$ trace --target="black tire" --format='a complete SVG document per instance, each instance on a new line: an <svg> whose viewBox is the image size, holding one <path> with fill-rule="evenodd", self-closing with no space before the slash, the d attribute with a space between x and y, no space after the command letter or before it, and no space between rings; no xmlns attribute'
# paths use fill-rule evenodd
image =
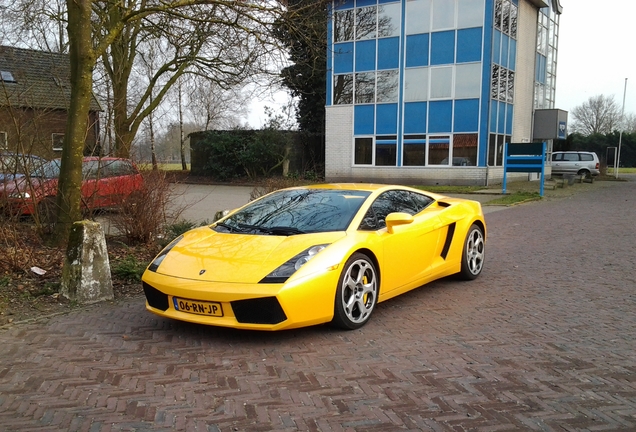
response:
<svg viewBox="0 0 636 432"><path fill-rule="evenodd" d="M591 173L590 171L584 170L580 170L577 174L577 175L582 176L583 180L586 180L592 178Z"/></svg>
<svg viewBox="0 0 636 432"><path fill-rule="evenodd" d="M361 253L354 253L347 261L344 266L338 282L332 324L337 327L348 330L353 330L361 327L368 322L377 302L379 287L378 273L374 264L367 256Z"/></svg>
<svg viewBox="0 0 636 432"><path fill-rule="evenodd" d="M461 265L461 270L459 274L459 278L466 280L473 280L479 276L483 268L485 256L485 240L483 230L476 224L472 224L469 230L464 243Z"/></svg>

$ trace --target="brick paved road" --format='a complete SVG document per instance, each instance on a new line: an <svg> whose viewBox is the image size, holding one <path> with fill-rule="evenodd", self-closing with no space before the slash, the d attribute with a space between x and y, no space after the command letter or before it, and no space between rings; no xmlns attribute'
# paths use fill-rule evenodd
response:
<svg viewBox="0 0 636 432"><path fill-rule="evenodd" d="M197 326L164 320L145 312L141 298L121 304L106 305L0 331L0 430L145 431L177 430L198 431L264 431L268 430L357 431L427 430L438 431L555 431L636 430L636 275L635 262L636 183L596 183L589 191L566 198L525 205L487 215L490 233L485 272L476 282L440 281L379 306L373 320L360 331L340 332L323 326L281 333L243 332Z"/></svg>

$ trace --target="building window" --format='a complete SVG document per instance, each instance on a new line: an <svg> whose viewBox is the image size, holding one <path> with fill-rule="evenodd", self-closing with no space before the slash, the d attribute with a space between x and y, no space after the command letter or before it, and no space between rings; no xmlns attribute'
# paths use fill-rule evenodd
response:
<svg viewBox="0 0 636 432"><path fill-rule="evenodd" d="M518 6L509 0L495 0L495 10L494 25L496 29L513 38L517 37Z"/></svg>
<svg viewBox="0 0 636 432"><path fill-rule="evenodd" d="M375 163L376 166L396 166L397 162L397 136L376 136Z"/></svg>
<svg viewBox="0 0 636 432"><path fill-rule="evenodd" d="M375 6L368 7L358 8L357 7L355 17L355 26L356 40L372 39L377 37L377 7Z"/></svg>
<svg viewBox="0 0 636 432"><path fill-rule="evenodd" d="M406 34L408 35L424 33L430 33L430 28L431 0L413 0L406 3Z"/></svg>
<svg viewBox="0 0 636 432"><path fill-rule="evenodd" d="M404 135L403 160L403 166L426 166L426 135Z"/></svg>
<svg viewBox="0 0 636 432"><path fill-rule="evenodd" d="M481 93L481 63L473 63L469 64L456 65L455 94L455 98L459 99L478 98Z"/></svg>
<svg viewBox="0 0 636 432"><path fill-rule="evenodd" d="M433 0L433 30L439 30L453 28L455 27L455 0Z"/></svg>
<svg viewBox="0 0 636 432"><path fill-rule="evenodd" d="M354 38L354 10L345 10L343 11L336 11L334 17L334 38L336 43L339 42L352 41Z"/></svg>
<svg viewBox="0 0 636 432"><path fill-rule="evenodd" d="M53 151L62 151L63 146L64 134L60 133L53 133L52 136L52 145Z"/></svg>
<svg viewBox="0 0 636 432"><path fill-rule="evenodd" d="M375 72L368 72L366 73L359 73L355 74L355 81L354 85L355 91L355 98L354 103L357 104L375 103Z"/></svg>
<svg viewBox="0 0 636 432"><path fill-rule="evenodd" d="M452 166L477 166L478 134L455 134L453 137L453 149Z"/></svg>
<svg viewBox="0 0 636 432"><path fill-rule="evenodd" d="M373 149L373 138L369 137L359 137L355 138L354 161L354 165L372 165Z"/></svg>
<svg viewBox="0 0 636 432"><path fill-rule="evenodd" d="M334 80L333 103L336 105L349 104L353 103L353 74L348 74L346 75L337 75Z"/></svg>
<svg viewBox="0 0 636 432"><path fill-rule="evenodd" d="M451 141L449 136L431 136L429 139L428 165L448 165L450 146Z"/></svg>
<svg viewBox="0 0 636 432"><path fill-rule="evenodd" d="M485 5L483 0L458 0L458 19L457 28L462 29L476 27L483 27Z"/></svg>
<svg viewBox="0 0 636 432"><path fill-rule="evenodd" d="M399 93L399 72L396 70L389 70L387 71L379 71L377 74L377 102L380 103L397 102Z"/></svg>
<svg viewBox="0 0 636 432"><path fill-rule="evenodd" d="M488 157L488 166L503 166L503 154L504 142L511 142L511 136L507 135L495 134L490 134L489 140Z"/></svg>
<svg viewBox="0 0 636 432"><path fill-rule="evenodd" d="M404 89L404 99L406 102L423 101L428 100L429 78L429 68L413 68L411 69L406 69L404 73L405 88Z"/></svg>
<svg viewBox="0 0 636 432"><path fill-rule="evenodd" d="M492 69L491 90L491 98L493 99L512 104L514 99L515 72L501 66L495 64Z"/></svg>
<svg viewBox="0 0 636 432"><path fill-rule="evenodd" d="M0 131L0 149L4 150L8 149L7 134L5 131Z"/></svg>
<svg viewBox="0 0 636 432"><path fill-rule="evenodd" d="M452 97L453 83L453 67L431 68L430 73L430 95L431 99L449 99Z"/></svg>
<svg viewBox="0 0 636 432"><path fill-rule="evenodd" d="M394 3L390 4L386 4L378 6L378 37L388 37L399 36L401 25L401 3Z"/></svg>
<svg viewBox="0 0 636 432"><path fill-rule="evenodd" d="M11 83L15 83L16 81L13 75L10 71L1 70L0 73L0 79L2 82Z"/></svg>

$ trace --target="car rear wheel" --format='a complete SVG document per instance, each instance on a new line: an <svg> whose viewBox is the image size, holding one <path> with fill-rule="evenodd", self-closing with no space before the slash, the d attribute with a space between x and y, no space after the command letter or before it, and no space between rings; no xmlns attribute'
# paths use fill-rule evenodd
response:
<svg viewBox="0 0 636 432"><path fill-rule="evenodd" d="M335 302L333 325L340 328L350 330L360 328L369 321L377 301L379 282L375 265L367 256L361 253L354 253L347 261L339 279Z"/></svg>
<svg viewBox="0 0 636 432"><path fill-rule="evenodd" d="M485 241L482 229L474 223L470 228L465 240L462 258L460 277L466 280L472 280L478 277L483 268L485 256Z"/></svg>
<svg viewBox="0 0 636 432"><path fill-rule="evenodd" d="M583 179L587 179L591 178L591 174L590 171L585 170L581 170L576 174L583 177Z"/></svg>

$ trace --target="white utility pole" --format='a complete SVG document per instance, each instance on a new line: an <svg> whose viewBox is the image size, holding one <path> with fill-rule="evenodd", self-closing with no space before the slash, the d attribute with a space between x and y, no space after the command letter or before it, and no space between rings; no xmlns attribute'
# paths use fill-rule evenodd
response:
<svg viewBox="0 0 636 432"><path fill-rule="evenodd" d="M620 123L619 140L617 154L615 174L615 178L618 178L618 175L620 164L621 147L623 130L625 102L627 85L628 78L625 78L624 94L622 107Z"/></svg>

